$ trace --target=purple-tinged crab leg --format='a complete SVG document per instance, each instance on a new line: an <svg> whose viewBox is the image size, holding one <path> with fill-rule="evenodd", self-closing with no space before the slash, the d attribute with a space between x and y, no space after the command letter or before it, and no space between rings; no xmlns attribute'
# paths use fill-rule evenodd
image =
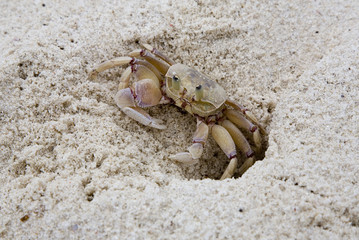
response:
<svg viewBox="0 0 359 240"><path fill-rule="evenodd" d="M155 48L148 44L145 43L140 45L144 46L143 47L152 53L156 56L160 58L166 62L171 65L174 65L175 63L174 61L167 56L161 52L159 51Z"/></svg>
<svg viewBox="0 0 359 240"><path fill-rule="evenodd" d="M221 180L232 177L236 169L238 164L237 155L235 144L231 136L227 130L223 127L219 125L213 125L211 129L211 132L213 137L222 150L230 160L230 162L225 171L220 179Z"/></svg>
<svg viewBox="0 0 359 240"><path fill-rule="evenodd" d="M258 150L261 149L261 137L257 126L253 124L247 119L245 118L243 114L236 110L230 109L224 112L228 119L235 124L240 128L245 129L252 133L253 134L253 138L255 145Z"/></svg>
<svg viewBox="0 0 359 240"><path fill-rule="evenodd" d="M254 155L254 151L251 148L248 142L243 134L232 122L228 120L224 120L221 124L229 133L233 139L236 145L240 150L247 158L251 157Z"/></svg>
<svg viewBox="0 0 359 240"><path fill-rule="evenodd" d="M263 135L265 135L267 134L264 128L263 127L256 118L252 112L251 112L246 108L240 104L232 100L228 99L226 100L226 104L227 104L232 107L236 110L239 110L241 112L250 120L261 129L259 130L261 131Z"/></svg>
<svg viewBox="0 0 359 240"><path fill-rule="evenodd" d="M158 69L162 75L165 75L167 72L170 66L169 64L162 60L156 57L148 51L139 49L139 50L132 51L129 55L136 58L143 58Z"/></svg>

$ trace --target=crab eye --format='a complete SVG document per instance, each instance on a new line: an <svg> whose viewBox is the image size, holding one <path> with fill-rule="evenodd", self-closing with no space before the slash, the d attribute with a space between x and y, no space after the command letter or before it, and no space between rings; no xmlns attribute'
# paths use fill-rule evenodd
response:
<svg viewBox="0 0 359 240"><path fill-rule="evenodd" d="M195 95L196 101L198 101L202 99L203 97L203 90L202 85L198 85L195 89Z"/></svg>
<svg viewBox="0 0 359 240"><path fill-rule="evenodd" d="M176 75L175 74L172 78L172 85L175 90L179 90L180 88L180 80L178 76Z"/></svg>
<svg viewBox="0 0 359 240"><path fill-rule="evenodd" d="M175 81L179 81L179 77L176 75L174 75L172 79Z"/></svg>

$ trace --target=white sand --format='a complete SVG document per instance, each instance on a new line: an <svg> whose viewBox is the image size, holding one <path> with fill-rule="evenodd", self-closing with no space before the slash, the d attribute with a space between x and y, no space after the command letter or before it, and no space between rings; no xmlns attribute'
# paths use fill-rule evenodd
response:
<svg viewBox="0 0 359 240"><path fill-rule="evenodd" d="M359 1L224 1L220 3L203 1L138 1L79 2L68 5L53 1L0 1L0 8L0 130L0 238L5 239L239 239L359 239L359 93ZM168 159L169 155L185 150L190 143L195 127L195 119L172 105L150 108L151 115L164 120L168 128L162 131L142 126L121 113L112 100L123 68L110 70L93 80L87 78L88 70L105 60L125 54L138 47L137 40L152 44L177 61L192 66L215 79L226 89L230 97L250 108L269 132L268 148L264 161L259 161L241 178L217 182L228 162L212 138L208 143L201 162L193 166L184 166Z"/></svg>

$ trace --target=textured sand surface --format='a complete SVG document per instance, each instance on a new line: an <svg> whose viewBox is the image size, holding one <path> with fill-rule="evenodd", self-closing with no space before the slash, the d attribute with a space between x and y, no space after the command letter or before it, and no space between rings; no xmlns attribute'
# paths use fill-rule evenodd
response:
<svg viewBox="0 0 359 240"><path fill-rule="evenodd" d="M70 5L57 1L0 1L0 238L5 239L204 239L359 239L359 23L359 1L200 1L133 1L75 1ZM93 80L87 78L88 70L104 60L124 55L139 47L136 41L147 42L162 50L175 60L193 67L212 77L226 89L230 97L251 109L268 131L268 148L263 161L259 161L241 178L217 181L229 161L211 138L199 164L186 166L170 161L169 155L182 151L190 144L196 120L173 106L152 107L150 114L165 121L168 128L162 131L142 126L119 111L113 100L123 68L110 70Z"/></svg>

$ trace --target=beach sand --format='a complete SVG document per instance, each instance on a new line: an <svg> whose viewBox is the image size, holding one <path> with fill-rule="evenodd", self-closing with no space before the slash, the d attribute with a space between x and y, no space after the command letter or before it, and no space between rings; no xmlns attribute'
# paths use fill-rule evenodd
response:
<svg viewBox="0 0 359 240"><path fill-rule="evenodd" d="M201 1L143 1L74 1L70 5L64 1L0 1L0 239L359 239L359 25L359 1ZM178 62L191 66L209 76L226 89L229 97L250 109L268 132L265 158L258 161L240 178L218 181L229 161L211 137L198 164L187 166L170 160L169 156L186 149L191 143L196 124L195 118L172 105L162 105L147 109L151 115L164 121L168 129L159 130L143 126L122 113L113 100L123 68L115 68L102 73L94 81L88 78L89 71L98 64L112 58L122 56L139 47L138 42L150 43Z"/></svg>

